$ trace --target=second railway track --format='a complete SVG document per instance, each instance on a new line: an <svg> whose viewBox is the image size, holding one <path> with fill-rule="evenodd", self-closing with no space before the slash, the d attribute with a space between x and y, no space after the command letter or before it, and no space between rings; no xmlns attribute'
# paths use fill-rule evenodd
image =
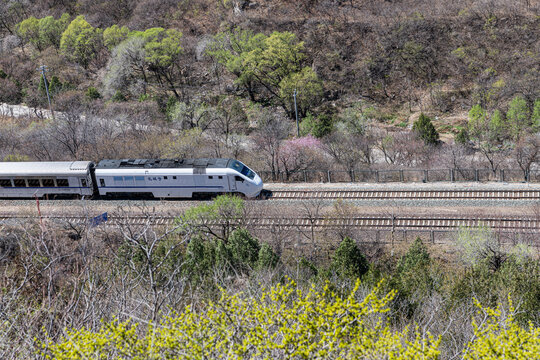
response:
<svg viewBox="0 0 540 360"><path fill-rule="evenodd" d="M540 201L540 190L334 190L273 190L266 195L268 199L282 200L324 199L377 200L405 199L410 200L422 200L426 199L433 200L439 199L444 200L536 200Z"/></svg>
<svg viewBox="0 0 540 360"><path fill-rule="evenodd" d="M454 231L461 228L467 228L488 227L496 231L523 233L540 233L540 219L513 216L499 217L486 217L468 218L461 216L406 216L364 215L366 216L336 217L254 217L231 221L231 224L261 229L281 228L286 229L309 229L326 230L346 228L354 228L363 230L428 231ZM112 215L102 225L109 226L137 226L146 225L169 226L173 225L177 218L173 216L148 216L132 215L128 217L120 217ZM92 218L77 216L43 216L43 220L52 223L91 224ZM0 215L0 225L8 225L18 221L38 221L39 217L35 216ZM200 225L217 226L224 225L219 220L198 224Z"/></svg>

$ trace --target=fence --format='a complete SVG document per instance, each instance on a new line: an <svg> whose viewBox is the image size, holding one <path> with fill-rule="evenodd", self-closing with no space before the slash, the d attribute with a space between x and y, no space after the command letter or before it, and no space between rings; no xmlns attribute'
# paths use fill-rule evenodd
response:
<svg viewBox="0 0 540 360"><path fill-rule="evenodd" d="M258 173L265 182L287 182L291 183L300 182L322 182L326 183L355 182L361 183L366 182L379 183L402 182L485 182L489 181L510 182L540 182L540 170L536 170L524 171L520 169L500 169L495 172L489 169L407 169L385 170L369 170L365 169L348 171L335 170L307 169L293 172L286 172L280 171L272 173L271 171L259 171Z"/></svg>

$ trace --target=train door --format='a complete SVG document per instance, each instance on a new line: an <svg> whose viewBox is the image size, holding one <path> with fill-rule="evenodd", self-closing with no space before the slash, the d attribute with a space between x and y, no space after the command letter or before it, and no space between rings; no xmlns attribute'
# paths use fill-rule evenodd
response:
<svg viewBox="0 0 540 360"><path fill-rule="evenodd" d="M228 176L229 182L229 188L230 192L236 192L237 190L236 184L235 177L234 175L230 175Z"/></svg>

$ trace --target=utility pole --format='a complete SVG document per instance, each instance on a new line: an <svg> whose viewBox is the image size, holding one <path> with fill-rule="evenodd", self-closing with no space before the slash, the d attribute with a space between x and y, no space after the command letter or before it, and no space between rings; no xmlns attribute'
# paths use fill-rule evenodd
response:
<svg viewBox="0 0 540 360"><path fill-rule="evenodd" d="M296 118L297 132L297 137L300 137L299 124L298 112L297 105L297 98L296 100L297 95L297 91L295 88L293 95L294 99L295 113Z"/></svg>
<svg viewBox="0 0 540 360"><path fill-rule="evenodd" d="M54 113L52 109L51 100L48 87L47 79L45 73L45 72L49 70L47 68L44 64L37 69L39 72L40 70L43 77L44 82L48 100L49 108L50 111L53 119L54 119Z"/></svg>

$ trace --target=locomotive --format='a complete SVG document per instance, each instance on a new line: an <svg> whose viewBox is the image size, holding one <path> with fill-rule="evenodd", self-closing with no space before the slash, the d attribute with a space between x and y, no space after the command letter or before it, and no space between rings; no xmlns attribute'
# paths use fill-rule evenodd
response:
<svg viewBox="0 0 540 360"><path fill-rule="evenodd" d="M236 159L213 158L201 158L199 159L133 159L101 160L97 165L90 161L36 162L0 162L0 198L66 197L121 198L186 198L190 199L207 198L218 194L231 193L241 194L248 198L258 197L263 187L262 180L254 171Z"/></svg>

